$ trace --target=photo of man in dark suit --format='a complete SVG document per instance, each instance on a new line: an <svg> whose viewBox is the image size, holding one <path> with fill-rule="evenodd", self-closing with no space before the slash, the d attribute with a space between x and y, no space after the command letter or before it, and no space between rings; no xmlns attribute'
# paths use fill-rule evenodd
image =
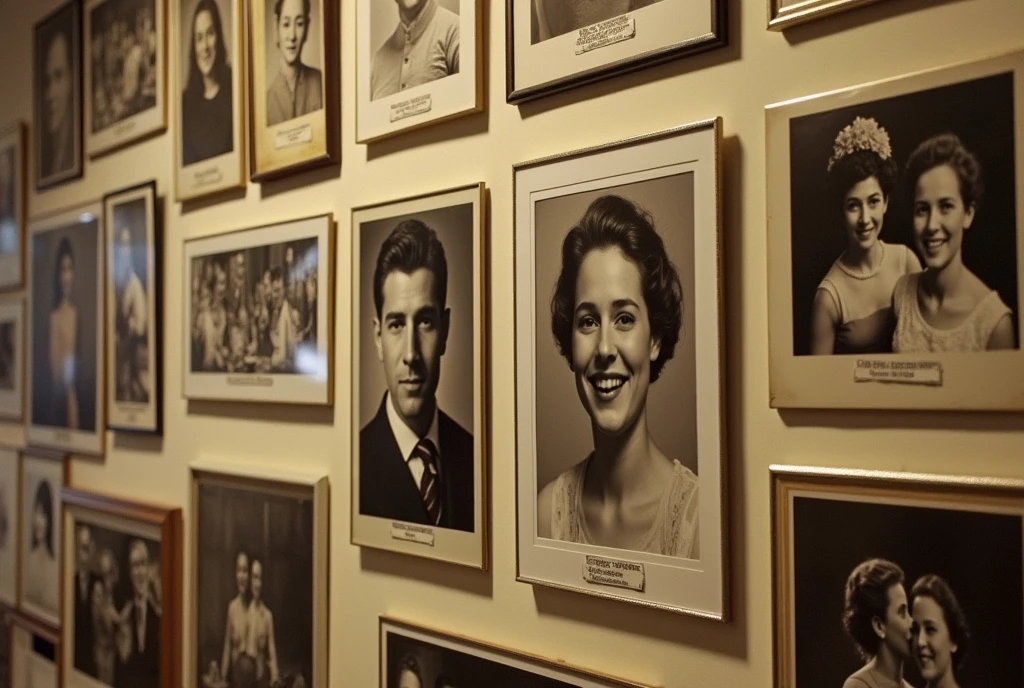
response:
<svg viewBox="0 0 1024 688"><path fill-rule="evenodd" d="M446 350L452 313L447 306L448 269L444 248L435 231L418 219L406 219L398 224L379 248L373 277L374 341L378 360L382 363L387 387L374 417L361 429L359 441L359 506L361 515L474 532L474 437L438 407L436 395L441 375L441 360Z"/></svg>
<svg viewBox="0 0 1024 688"><path fill-rule="evenodd" d="M75 668L92 676L96 673L93 651L94 641L91 595L94 584L98 578L94 572L95 558L95 547L91 527L82 524L76 531L76 568L74 582L74 664Z"/></svg>
<svg viewBox="0 0 1024 688"><path fill-rule="evenodd" d="M129 551L129 560L133 594L128 622L129 648L117 674L117 688L157 688L160 684L160 612L157 601L152 599L153 589L148 546L144 541L137 539L132 541Z"/></svg>

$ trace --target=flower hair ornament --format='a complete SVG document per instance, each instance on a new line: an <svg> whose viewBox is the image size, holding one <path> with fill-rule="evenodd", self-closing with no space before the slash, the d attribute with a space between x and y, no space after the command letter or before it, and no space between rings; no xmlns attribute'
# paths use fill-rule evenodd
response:
<svg viewBox="0 0 1024 688"><path fill-rule="evenodd" d="M856 117L851 125L845 127L840 131L835 140L833 153L826 168L830 172L836 163L844 157L857 151L864 150L875 152L883 161L892 158L892 152L889 135L884 128L880 126L874 118Z"/></svg>

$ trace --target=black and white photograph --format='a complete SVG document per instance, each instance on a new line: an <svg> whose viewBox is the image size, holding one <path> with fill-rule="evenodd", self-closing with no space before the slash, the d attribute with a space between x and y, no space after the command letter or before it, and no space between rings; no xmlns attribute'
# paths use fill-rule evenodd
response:
<svg viewBox="0 0 1024 688"><path fill-rule="evenodd" d="M292 688L321 685L326 682L326 628L329 605L326 584L327 562L327 477L285 483L261 477L247 467L245 476L215 472L203 467L193 467L193 502L195 549L194 601L195 688L259 687Z"/></svg>
<svg viewBox="0 0 1024 688"><path fill-rule="evenodd" d="M35 25L33 47L33 62L34 72L33 91L34 113L33 140L36 188L40 190L83 176L82 33L81 0L69 0Z"/></svg>
<svg viewBox="0 0 1024 688"><path fill-rule="evenodd" d="M7 616L10 639L9 688L58 688L62 685L60 668L61 648L58 628L16 611L8 611Z"/></svg>
<svg viewBox="0 0 1024 688"><path fill-rule="evenodd" d="M166 126L165 82L166 56L165 0L85 0L86 27L86 81L87 115L86 148L89 155L96 155L127 144L147 135L163 130Z"/></svg>
<svg viewBox="0 0 1024 688"><path fill-rule="evenodd" d="M941 387L955 380L944 374L965 364L981 370L991 352L1013 352L1020 360L1020 178L1015 140L1020 121L1014 71L1023 61L1020 55L972 66L979 75L964 79L940 73L908 79L908 87L895 92L897 81L875 85L876 98L859 98L853 102L833 96L768 110L780 143L785 137L789 187L769 174L769 205L783 206L788 195L788 222L772 212L772 250L788 253L784 264L771 260L771 283L778 295L790 292L791 356L781 351L784 323L776 320L781 298L772 298L772 356L791 372L792 380L773 375L773 384L788 401L806 386L832 391L837 403L861 406L873 390L879 408L888 402L900 405L911 383ZM846 386L873 378L906 383L901 391L859 384L861 395L848 400ZM906 377L897 374L882 356L895 354L910 362L936 362L940 367L911 366ZM962 385L956 394L956 406L998 404L999 393L984 401L980 390L964 399ZM838 356L834 363L803 362L803 356ZM781 246L784 232L775 229L788 223L789 246ZM808 375L811 369L835 371L832 375ZM919 395L938 400L940 389ZM783 264L790 269L790 279L783 283ZM1005 356L990 369L1004 369Z"/></svg>
<svg viewBox="0 0 1024 688"><path fill-rule="evenodd" d="M98 203L30 224L31 250L31 285L29 293L28 376L29 440L40 445L95 454L102 454L105 425L103 397L103 338L104 324L102 207Z"/></svg>
<svg viewBox="0 0 1024 688"><path fill-rule="evenodd" d="M19 420L23 419L25 370L24 355L24 300L20 298L14 300L6 299L0 300L0 419Z"/></svg>
<svg viewBox="0 0 1024 688"><path fill-rule="evenodd" d="M9 607L16 607L18 603L18 570L19 554L18 550L20 515L20 455L17 449L6 447L0 447L0 604ZM4 648L4 643L0 639L0 648ZM5 625L0 617L0 627Z"/></svg>
<svg viewBox="0 0 1024 688"><path fill-rule="evenodd" d="M483 567L484 484L482 333L483 329L482 228L483 184L353 211L355 254L359 267L354 280L353 355L356 365L353 406L358 433L353 450L353 542Z"/></svg>
<svg viewBox="0 0 1024 688"><path fill-rule="evenodd" d="M841 12L873 4L880 0L769 0L768 29L776 31L782 31L794 26Z"/></svg>
<svg viewBox="0 0 1024 688"><path fill-rule="evenodd" d="M556 662L490 644L420 627L383 616L380 621L380 688L468 688L476 686L501 688L646 688L640 684L600 675L570 666L560 660Z"/></svg>
<svg viewBox="0 0 1024 688"><path fill-rule="evenodd" d="M1024 683L1024 483L973 479L960 485L949 477L875 473L834 471L773 465L776 638L776 685L798 688L812 686L935 688L946 686L1012 686Z"/></svg>
<svg viewBox="0 0 1024 688"><path fill-rule="evenodd" d="M21 528L19 549L20 575L19 607L23 611L49 624L59 625L61 608L60 577L62 557L60 494L67 481L67 468L65 454L48 454L34 450L23 454L19 518Z"/></svg>
<svg viewBox="0 0 1024 688"><path fill-rule="evenodd" d="M161 286L159 270L162 260L161 232L158 223L156 183L148 183L119 191L105 197L107 260L111 267L107 279L108 319L106 325L109 344L107 352L107 425L109 429L144 432L159 434L162 430L161 315L159 311Z"/></svg>
<svg viewBox="0 0 1024 688"><path fill-rule="evenodd" d="M25 126L20 121L0 130L0 289L18 288L23 284L24 264L25 172Z"/></svg>
<svg viewBox="0 0 1024 688"><path fill-rule="evenodd" d="M655 600L683 611L724 614L720 497L722 461L720 405L723 393L720 353L720 301L717 263L716 122L690 128L516 168L517 198L525 207L517 213L517 354L520 571L523 577L636 600ZM661 569L681 582L699 574L702 595L646 586L645 572ZM624 559L638 575L621 580L601 574L600 557Z"/></svg>

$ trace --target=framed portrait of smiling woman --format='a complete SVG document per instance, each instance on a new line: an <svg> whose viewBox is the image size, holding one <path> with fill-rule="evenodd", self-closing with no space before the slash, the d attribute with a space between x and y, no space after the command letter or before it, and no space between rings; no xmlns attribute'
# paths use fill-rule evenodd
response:
<svg viewBox="0 0 1024 688"><path fill-rule="evenodd" d="M720 120L714 119L601 147L517 165L514 170L518 579L723 621L728 619L725 465L724 367L722 345L719 179Z"/></svg>

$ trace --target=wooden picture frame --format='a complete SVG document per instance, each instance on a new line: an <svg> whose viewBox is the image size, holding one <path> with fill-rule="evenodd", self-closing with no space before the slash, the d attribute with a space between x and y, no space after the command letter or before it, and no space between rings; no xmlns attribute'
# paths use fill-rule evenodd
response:
<svg viewBox="0 0 1024 688"><path fill-rule="evenodd" d="M801 2L790 0L768 0L768 30L780 31L821 18L872 4L880 0L805 0Z"/></svg>
<svg viewBox="0 0 1024 688"><path fill-rule="evenodd" d="M0 129L0 290L20 288L24 284L25 262L25 223L27 202L26 126L23 122L18 121Z"/></svg>
<svg viewBox="0 0 1024 688"><path fill-rule="evenodd" d="M82 177L84 169L83 142L83 68L81 0L69 0L35 24L33 40L33 147L36 190L40 191ZM54 81L54 96L52 106L45 95L50 80Z"/></svg>
<svg viewBox="0 0 1024 688"><path fill-rule="evenodd" d="M19 601L21 518L21 457L20 450L14 447L0 446L0 605L16 609Z"/></svg>
<svg viewBox="0 0 1024 688"><path fill-rule="evenodd" d="M15 610L6 610L4 623L8 625L10 634L9 667L11 688L45 688L60 688L63 684L60 669L63 649L60 642L60 632L58 628Z"/></svg>
<svg viewBox="0 0 1024 688"><path fill-rule="evenodd" d="M24 417L25 376L25 302L23 296L15 299L0 298L0 419L15 421L22 421Z"/></svg>
<svg viewBox="0 0 1024 688"><path fill-rule="evenodd" d="M22 464L19 519L21 526L19 550L19 610L57 628L61 622L61 583L62 550L60 494L70 481L70 463L66 454L44 450L28 449L22 452ZM39 521L40 515L46 521Z"/></svg>

